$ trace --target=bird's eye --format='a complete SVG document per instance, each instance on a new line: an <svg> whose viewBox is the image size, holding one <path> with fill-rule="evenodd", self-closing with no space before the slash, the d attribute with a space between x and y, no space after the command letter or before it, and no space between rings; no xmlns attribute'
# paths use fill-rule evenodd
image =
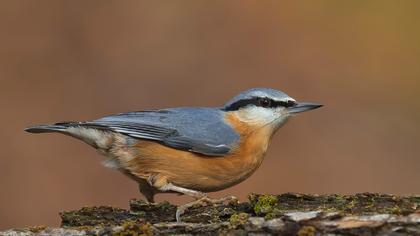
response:
<svg viewBox="0 0 420 236"><path fill-rule="evenodd" d="M259 105L266 108L271 106L271 100L267 99L268 98L264 98L259 100Z"/></svg>

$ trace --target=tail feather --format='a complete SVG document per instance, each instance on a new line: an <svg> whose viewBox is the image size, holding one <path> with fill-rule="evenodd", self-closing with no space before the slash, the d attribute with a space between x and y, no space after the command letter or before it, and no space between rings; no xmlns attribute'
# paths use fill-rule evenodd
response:
<svg viewBox="0 0 420 236"><path fill-rule="evenodd" d="M113 136L111 132L105 128L100 126L94 125L90 125L89 123L81 122L62 122L51 125L38 125L29 127L24 130L30 133L48 133L55 132L65 134L81 140L96 148L103 149L108 149L112 143Z"/></svg>

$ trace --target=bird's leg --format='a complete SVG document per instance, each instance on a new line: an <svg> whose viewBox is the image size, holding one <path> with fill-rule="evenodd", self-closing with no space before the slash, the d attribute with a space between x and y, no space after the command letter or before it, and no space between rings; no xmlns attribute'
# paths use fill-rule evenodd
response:
<svg viewBox="0 0 420 236"><path fill-rule="evenodd" d="M154 196L156 193L156 189L148 184L145 180L139 180L139 189L142 194L143 194L146 199L148 203L154 203Z"/></svg>
<svg viewBox="0 0 420 236"><path fill-rule="evenodd" d="M176 186L170 183L168 183L159 190L166 191L172 191L184 194L192 197L196 199L196 200L180 206L178 206L176 213L176 218L177 222L181 222L180 217L187 209L194 206L194 205L203 203L218 204L228 201L236 200L237 198L233 196L229 196L218 199L213 199L208 197L205 193L198 191L188 189Z"/></svg>

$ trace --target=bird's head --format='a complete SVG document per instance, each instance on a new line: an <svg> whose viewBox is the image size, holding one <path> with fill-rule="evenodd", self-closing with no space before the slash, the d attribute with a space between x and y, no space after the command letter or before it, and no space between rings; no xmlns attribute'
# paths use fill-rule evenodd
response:
<svg viewBox="0 0 420 236"><path fill-rule="evenodd" d="M275 130L287 121L289 117L298 113L318 108L323 105L315 103L298 102L293 98L282 92L277 90L266 88L255 88L243 92L231 99L222 109L226 112L234 112L236 116L240 121L256 127L270 126Z"/></svg>

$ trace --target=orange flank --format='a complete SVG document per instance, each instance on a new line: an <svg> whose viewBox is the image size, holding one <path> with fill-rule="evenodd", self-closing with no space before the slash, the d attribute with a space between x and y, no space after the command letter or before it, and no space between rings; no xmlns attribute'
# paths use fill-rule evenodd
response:
<svg viewBox="0 0 420 236"><path fill-rule="evenodd" d="M236 147L232 149L231 153L221 157L208 156L201 154L171 148L154 141L141 140L127 150L125 155L117 155L122 168L126 168L129 173L139 178L148 180L152 183L154 187L159 188L169 183L182 187L207 192L218 191L232 186L246 179L260 166L272 135L273 129L269 127L251 127L235 118L234 112L226 113L225 119L231 125L240 133L241 138Z"/></svg>

